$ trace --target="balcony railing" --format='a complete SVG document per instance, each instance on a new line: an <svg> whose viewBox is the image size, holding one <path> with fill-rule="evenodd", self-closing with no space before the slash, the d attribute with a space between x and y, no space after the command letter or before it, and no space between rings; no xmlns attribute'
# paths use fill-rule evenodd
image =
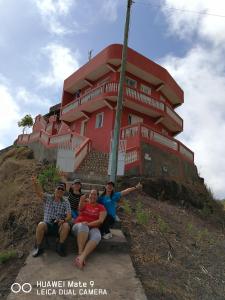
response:
<svg viewBox="0 0 225 300"><path fill-rule="evenodd" d="M35 133L31 133L30 136L29 140L32 141L37 140L35 139L39 139L40 135L40 132L33 132Z"/></svg>
<svg viewBox="0 0 225 300"><path fill-rule="evenodd" d="M59 135L50 137L50 144L52 145L56 144L60 144L70 141L71 135L72 134L67 134L63 135Z"/></svg>
<svg viewBox="0 0 225 300"><path fill-rule="evenodd" d="M190 160L194 161L194 153L185 147L181 144L180 145L180 153L185 156L189 158Z"/></svg>
<svg viewBox="0 0 225 300"><path fill-rule="evenodd" d="M147 125L139 123L139 124L129 126L121 129L121 138L126 139L129 141L129 139L136 136L140 136L140 137L159 144L173 150L174 151L184 156L193 162L194 160L194 156L193 152L178 141L172 138L167 137L153 130Z"/></svg>
<svg viewBox="0 0 225 300"><path fill-rule="evenodd" d="M167 106L166 107L166 111L169 116L177 123L182 127L183 127L183 122L182 118L180 118L178 114L172 110Z"/></svg>
<svg viewBox="0 0 225 300"><path fill-rule="evenodd" d="M164 110L164 103L161 103L161 102L154 99L153 98L146 95L128 87L126 87L126 95L129 97L134 98L134 99L147 104L159 110L165 111Z"/></svg>
<svg viewBox="0 0 225 300"><path fill-rule="evenodd" d="M134 99L137 101L141 103L145 103L146 104L153 109L156 109L160 111L164 114L169 116L171 118L181 127L183 127L183 121L176 112L175 112L163 102L146 95L146 94L140 92L125 85L124 90L125 96L129 98ZM81 105L90 101L96 98L105 93L114 93L116 97L118 93L118 83L116 82L108 82L110 83L105 83L100 86L97 87L88 92L87 94L76 99L71 103L68 104L62 108L62 116L70 111L75 109Z"/></svg>
<svg viewBox="0 0 225 300"><path fill-rule="evenodd" d="M125 165L130 164L134 162L138 161L138 150L131 150L133 151L128 151L126 152L125 161Z"/></svg>
<svg viewBox="0 0 225 300"><path fill-rule="evenodd" d="M77 99L73 102L65 106L62 110L62 114L64 114L71 110L72 110L78 107L78 106L83 104L97 97L105 92L105 90L109 90L108 91L114 87L115 88L112 84L107 83L94 89L89 92L85 95ZM114 85L116 84L115 82Z"/></svg>

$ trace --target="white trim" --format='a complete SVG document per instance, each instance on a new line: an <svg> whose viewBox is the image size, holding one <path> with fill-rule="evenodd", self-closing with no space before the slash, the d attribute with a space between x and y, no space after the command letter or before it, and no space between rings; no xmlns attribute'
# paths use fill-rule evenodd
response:
<svg viewBox="0 0 225 300"><path fill-rule="evenodd" d="M95 128L102 128L104 123L104 112L103 112L96 114ZM101 124L98 124L98 119L101 115Z"/></svg>

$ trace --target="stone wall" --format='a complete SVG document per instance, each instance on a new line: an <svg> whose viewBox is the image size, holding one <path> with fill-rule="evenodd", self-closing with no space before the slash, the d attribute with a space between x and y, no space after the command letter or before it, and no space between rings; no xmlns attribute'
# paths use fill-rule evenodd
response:
<svg viewBox="0 0 225 300"><path fill-rule="evenodd" d="M153 178L162 178L175 180L179 182L183 182L190 183L199 182L201 179L198 174L197 167L192 163L182 158L171 152L169 152L159 147L142 142L141 145L141 151L142 171L140 175L139 167L136 166L125 172L126 176L141 176Z"/></svg>
<svg viewBox="0 0 225 300"><path fill-rule="evenodd" d="M32 149L34 154L35 159L39 161L47 161L51 163L56 163L57 157L57 148L47 148L44 146L39 142L33 142L29 144L28 147Z"/></svg>

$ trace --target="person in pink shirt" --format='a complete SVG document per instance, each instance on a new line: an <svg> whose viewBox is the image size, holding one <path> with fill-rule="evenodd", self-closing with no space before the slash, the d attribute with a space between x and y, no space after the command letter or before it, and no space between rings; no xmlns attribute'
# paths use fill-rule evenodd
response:
<svg viewBox="0 0 225 300"><path fill-rule="evenodd" d="M74 224L72 228L72 232L77 238L78 251L78 255L75 260L75 264L78 268L82 269L84 267L87 256L96 248L99 243L101 239L101 234L99 228L103 223L107 213L105 207L97 202L98 194L97 190L92 189L90 193L88 200L85 195L80 197L79 210L79 216L75 219Z"/></svg>

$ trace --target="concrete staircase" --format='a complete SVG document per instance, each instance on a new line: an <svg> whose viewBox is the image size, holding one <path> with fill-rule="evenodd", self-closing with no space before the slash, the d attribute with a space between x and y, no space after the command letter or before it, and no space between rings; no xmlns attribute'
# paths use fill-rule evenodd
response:
<svg viewBox="0 0 225 300"><path fill-rule="evenodd" d="M75 248L75 237L70 237L70 246L67 257L61 257L56 254L54 250L50 248L46 250L42 256L35 258L29 255L24 265L19 272L15 282L16 286L14 287L18 292L12 292L8 295L7 300L66 300L95 300L99 299L106 300L147 300L145 293L134 269L129 253L129 246L124 236L121 231L115 230L113 233L113 238L109 240L101 241L96 250L88 257L84 270L80 270L74 266L74 261L77 251ZM24 286L25 292L17 289L20 285Z"/></svg>
<svg viewBox="0 0 225 300"><path fill-rule="evenodd" d="M106 178L108 172L108 168L109 154L107 153L100 152L93 149L87 154L87 155L83 162L81 164L76 172L76 174L85 174L86 178L88 176L92 176L96 177L96 174L98 177L102 177Z"/></svg>

